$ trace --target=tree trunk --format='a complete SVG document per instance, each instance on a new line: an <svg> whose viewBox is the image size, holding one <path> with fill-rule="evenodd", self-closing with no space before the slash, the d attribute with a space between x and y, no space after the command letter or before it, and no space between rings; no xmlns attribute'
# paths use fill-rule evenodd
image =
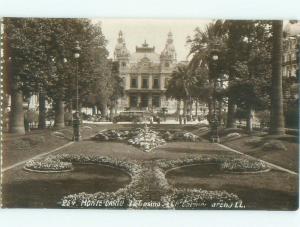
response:
<svg viewBox="0 0 300 227"><path fill-rule="evenodd" d="M196 119L198 116L198 101L196 99L195 104L195 109Z"/></svg>
<svg viewBox="0 0 300 227"><path fill-rule="evenodd" d="M211 122L212 118L212 99L210 98L208 102L208 115L207 119L209 123Z"/></svg>
<svg viewBox="0 0 300 227"><path fill-rule="evenodd" d="M101 104L100 107L100 109L102 117L107 117L107 105L105 104Z"/></svg>
<svg viewBox="0 0 300 227"><path fill-rule="evenodd" d="M219 100L218 103L218 111L219 109L218 114L218 118L220 126L222 126L222 122L223 118L222 113L223 103L222 105L222 100Z"/></svg>
<svg viewBox="0 0 300 227"><path fill-rule="evenodd" d="M95 115L96 113L96 107L94 106L92 106L92 115Z"/></svg>
<svg viewBox="0 0 300 227"><path fill-rule="evenodd" d="M184 99L183 104L183 115L186 116L187 114L187 101L188 100Z"/></svg>
<svg viewBox="0 0 300 227"><path fill-rule="evenodd" d="M181 100L177 100L177 104L176 115L178 121L179 119L181 107Z"/></svg>
<svg viewBox="0 0 300 227"><path fill-rule="evenodd" d="M234 128L238 127L236 125L235 113L236 109L236 105L233 103L232 98L229 97L228 102L228 107L227 118L227 122L226 127L229 128Z"/></svg>
<svg viewBox="0 0 300 227"><path fill-rule="evenodd" d="M65 127L64 118L64 103L62 99L58 99L55 103L55 120L54 127L58 129L63 128Z"/></svg>
<svg viewBox="0 0 300 227"><path fill-rule="evenodd" d="M11 104L10 123L10 131L11 133L20 134L25 134L24 120L23 103L23 96L22 91L14 90L13 91L11 97Z"/></svg>
<svg viewBox="0 0 300 227"><path fill-rule="evenodd" d="M246 125L247 131L250 135L251 134L253 130L253 124L254 112L252 108L250 106L248 112L247 123Z"/></svg>
<svg viewBox="0 0 300 227"><path fill-rule="evenodd" d="M118 112L118 102L116 100L114 111L114 116L117 116Z"/></svg>
<svg viewBox="0 0 300 227"><path fill-rule="evenodd" d="M283 22L278 20L273 22L273 40L272 63L272 79L271 102L271 108L270 125L270 129L269 133L275 135L281 135L285 133L283 106L282 82L282 58L283 48L282 44L283 34Z"/></svg>
<svg viewBox="0 0 300 227"><path fill-rule="evenodd" d="M114 116L114 107L112 106L110 106L110 121L112 121Z"/></svg>
<svg viewBox="0 0 300 227"><path fill-rule="evenodd" d="M45 93L44 91L40 91L39 94L39 111L38 128L41 129L45 129L46 127L46 106Z"/></svg>

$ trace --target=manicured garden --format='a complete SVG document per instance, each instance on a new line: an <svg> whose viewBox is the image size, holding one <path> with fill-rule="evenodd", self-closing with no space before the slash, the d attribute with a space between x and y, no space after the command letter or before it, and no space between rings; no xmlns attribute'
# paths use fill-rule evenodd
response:
<svg viewBox="0 0 300 227"><path fill-rule="evenodd" d="M239 137L229 138L223 137L223 144L239 151L246 154L253 156L283 167L293 171L298 172L299 170L299 161L298 157L299 151L299 145L298 136L294 135L270 136L265 133L255 133L251 136L241 133Z"/></svg>
<svg viewBox="0 0 300 227"><path fill-rule="evenodd" d="M75 143L48 155L32 159L24 164L8 170L3 174L3 207L24 207L107 208L144 209L267 209L272 210L280 209L293 210L297 208L298 182L298 175L294 175L272 168L260 160L231 152L207 141L201 136L206 129L199 125L195 126L165 125L150 127L126 125L104 125L100 126L88 126L83 134L85 139L79 143ZM222 140L225 144L243 139L245 143L252 143L254 139L240 136L234 139ZM65 137L67 132L61 132L61 137L52 136L53 138L68 141Z"/></svg>

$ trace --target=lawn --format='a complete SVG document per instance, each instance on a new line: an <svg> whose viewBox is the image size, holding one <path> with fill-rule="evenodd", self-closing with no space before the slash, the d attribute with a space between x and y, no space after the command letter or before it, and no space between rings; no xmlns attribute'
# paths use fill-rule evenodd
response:
<svg viewBox="0 0 300 227"><path fill-rule="evenodd" d="M262 134L256 135L255 134L251 136L245 135L241 137L223 141L223 144L229 147L237 150L241 152L252 156L272 163L283 167L293 171L298 172L299 170L299 145L298 138L295 136L286 135L282 136L269 136L265 134L260 135ZM286 149L263 149L264 144L270 141L278 141L283 144ZM247 142L253 138L259 138L262 140L255 143L247 144Z"/></svg>
<svg viewBox="0 0 300 227"><path fill-rule="evenodd" d="M104 192L114 192L130 184L132 176L118 169L100 165L81 165L75 164L73 171L61 173L39 173L24 171L21 165L6 171L3 175L3 207L36 207L55 208L59 207L58 202L63 196L83 192L89 193ZM274 169L268 172L236 174L219 171L216 166L203 164L183 167L166 172L164 184L173 189L189 189L222 190L238 195L247 209L288 210L295 210L298 206L298 175L294 175ZM204 140L200 142L169 142L156 148L152 152L146 153L135 147L122 142L101 142L88 139L89 136L104 129L119 128L130 128L132 125L89 125L85 129L83 141L71 145L53 153L52 155L60 154L92 156L107 156L119 160L137 163L142 168L143 176L136 191L140 193L143 199L148 202L157 201L164 193L162 189L161 179L157 179L157 162L167 162L186 159L192 157L210 156L217 157L244 157L221 148L216 144L212 144ZM26 159L50 149L48 144L61 142L61 144L67 143L70 139L56 137L50 133L52 142L47 142L35 146L39 147L38 151L19 155L7 155L3 157L11 157L6 165ZM200 134L204 132L194 126L164 125L156 126L156 130L167 130L182 129ZM267 156L256 156L276 164L285 164L281 156L286 154L279 152L277 156L272 155L272 159L266 159ZM241 138L225 142L226 145L234 148L232 144L242 144L246 138ZM299 158L295 153L289 152L295 159ZM65 135L70 135L70 129L66 129ZM286 164L281 166L291 167ZM287 160L292 159L290 156Z"/></svg>

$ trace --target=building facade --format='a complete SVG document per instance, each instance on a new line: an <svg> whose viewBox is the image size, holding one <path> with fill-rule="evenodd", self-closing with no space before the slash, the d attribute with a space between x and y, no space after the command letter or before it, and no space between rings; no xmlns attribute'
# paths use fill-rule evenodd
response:
<svg viewBox="0 0 300 227"><path fill-rule="evenodd" d="M300 39L300 35L296 35L292 36L289 36L283 40L283 48L282 67L282 73L283 77L297 77L298 72L299 68L299 57Z"/></svg>
<svg viewBox="0 0 300 227"><path fill-rule="evenodd" d="M300 50L300 22L295 23L295 20L294 23L287 23L284 28L285 37L283 41L283 47L282 68L282 75L283 77L292 78L299 78Z"/></svg>
<svg viewBox="0 0 300 227"><path fill-rule="evenodd" d="M168 33L165 47L160 54L156 53L155 47L149 45L146 41L140 46L136 46L134 53L130 53L126 46L126 43L122 32L120 30L114 52L114 60L119 61L119 68L120 76L123 80L125 91L125 95L118 101L118 111L129 110L147 110L157 112L163 108L167 108L169 113L176 111L176 100L167 99L165 95L166 88L171 75L177 64L176 53L173 41L173 36L171 32Z"/></svg>

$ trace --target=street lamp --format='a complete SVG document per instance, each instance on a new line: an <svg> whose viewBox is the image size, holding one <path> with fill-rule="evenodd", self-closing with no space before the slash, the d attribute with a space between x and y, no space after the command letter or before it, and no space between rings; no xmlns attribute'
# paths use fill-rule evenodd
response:
<svg viewBox="0 0 300 227"><path fill-rule="evenodd" d="M79 103L79 94L78 77L78 60L80 56L80 52L81 48L80 49L79 43L80 42L76 41L75 51L74 53L74 57L76 60L76 97L76 110L75 115L73 121L73 140L76 141L80 141L81 136L80 133L80 120Z"/></svg>
<svg viewBox="0 0 300 227"><path fill-rule="evenodd" d="M213 52L212 53L212 65L214 70L213 71L213 80L214 84L213 97L213 117L210 122L211 130L211 138L210 138L212 143L219 143L220 139L219 140L218 129L218 123L219 125L216 108L216 104L217 100L216 99L217 81L217 74L216 65L219 58L216 51L215 51Z"/></svg>

